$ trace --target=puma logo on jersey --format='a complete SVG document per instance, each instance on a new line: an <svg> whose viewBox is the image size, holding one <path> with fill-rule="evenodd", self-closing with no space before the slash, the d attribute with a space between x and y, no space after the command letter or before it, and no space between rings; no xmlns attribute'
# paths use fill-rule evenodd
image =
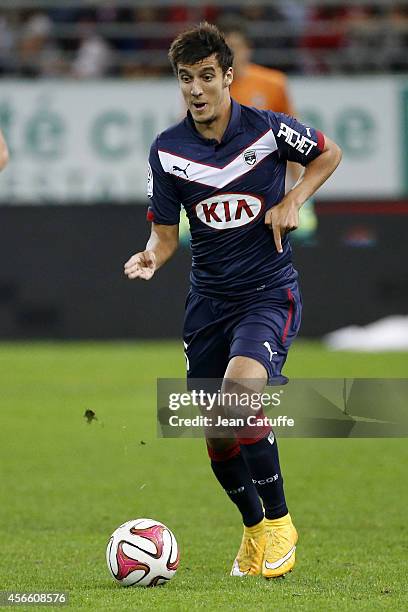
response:
<svg viewBox="0 0 408 612"><path fill-rule="evenodd" d="M186 368L187 372L188 372L190 368L189 359L187 354L188 344L184 341L183 340L184 349L184 353L186 364Z"/></svg>
<svg viewBox="0 0 408 612"><path fill-rule="evenodd" d="M176 172L183 173L188 180L187 168L192 164L188 163L186 167L184 169L179 167L175 165L173 165L173 172Z"/></svg>
<svg viewBox="0 0 408 612"><path fill-rule="evenodd" d="M148 167L147 184L147 196L150 198L154 197L153 196L153 174L152 169L150 163L148 163Z"/></svg>
<svg viewBox="0 0 408 612"><path fill-rule="evenodd" d="M208 226L217 229L221 230L243 226L256 220L263 210L263 201L258 197L247 194L240 194L226 193L211 197L199 203L195 207L195 211L198 219Z"/></svg>
<svg viewBox="0 0 408 612"><path fill-rule="evenodd" d="M263 344L268 351L270 356L270 359L268 360L272 361L273 357L273 355L277 355L278 353L274 351L272 351L271 347L269 343L270 342L265 341Z"/></svg>
<svg viewBox="0 0 408 612"><path fill-rule="evenodd" d="M277 137L284 136L285 142L305 155L308 155L312 149L312 148L317 146L317 143L305 136L301 134L286 124L281 122L279 131Z"/></svg>

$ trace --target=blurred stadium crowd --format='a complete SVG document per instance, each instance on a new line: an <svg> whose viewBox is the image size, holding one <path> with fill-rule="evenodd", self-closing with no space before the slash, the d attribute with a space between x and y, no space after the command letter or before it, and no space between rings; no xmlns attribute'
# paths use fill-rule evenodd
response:
<svg viewBox="0 0 408 612"><path fill-rule="evenodd" d="M0 7L0 75L24 77L72 77L80 79L106 77L124 77L168 75L167 49L174 35L189 25L204 19L215 23L227 15L238 15L246 20L254 48L254 61L293 74L333 74L403 72L408 71L408 3L387 1L334 3L327 0L303 2L299 0L278 0L267 2L248 1L244 3L215 0L211 3L198 4L187 0L182 4L160 0L145 2L125 0L55 0L38 0L34 3L29 0L4 0Z"/></svg>

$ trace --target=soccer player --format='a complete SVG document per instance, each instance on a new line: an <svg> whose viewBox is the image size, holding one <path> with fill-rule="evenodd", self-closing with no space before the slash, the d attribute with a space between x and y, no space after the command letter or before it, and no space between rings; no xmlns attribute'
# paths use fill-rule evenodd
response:
<svg viewBox="0 0 408 612"><path fill-rule="evenodd" d="M0 171L4 169L7 164L9 160L9 157L8 148L2 133L0 129Z"/></svg>
<svg viewBox="0 0 408 612"><path fill-rule="evenodd" d="M206 22L177 36L170 47L169 56L188 109L186 119L158 135L151 148L148 177L149 219L152 223L150 237L144 250L131 256L123 268L128 278L149 280L177 250L180 205L186 209L192 236L192 256L191 286L186 305L184 339L189 379L221 378L241 386L243 380L260 381L260 386L282 380L281 372L290 345L300 327L301 301L287 233L297 228L299 208L328 178L340 161L342 151L328 137L287 115L242 106L230 98L230 88L233 78L233 54L218 29ZM213 473L241 514L244 526L242 541L231 571L232 576L262 575L268 578L284 575L294 567L297 534L286 505L276 439L268 426L258 427L255 438L243 431L225 439L208 436L207 445ZM305 172L296 186L285 196L285 172L288 159L305 165Z"/></svg>

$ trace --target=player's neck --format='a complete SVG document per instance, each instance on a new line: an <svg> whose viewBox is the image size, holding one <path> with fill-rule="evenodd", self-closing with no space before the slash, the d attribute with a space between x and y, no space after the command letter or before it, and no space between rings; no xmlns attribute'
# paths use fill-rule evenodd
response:
<svg viewBox="0 0 408 612"><path fill-rule="evenodd" d="M217 115L213 121L206 123L195 123L195 126L198 132L204 137L208 139L215 139L219 142L221 141L224 133L227 128L231 114L231 97L228 95L223 102L218 111Z"/></svg>

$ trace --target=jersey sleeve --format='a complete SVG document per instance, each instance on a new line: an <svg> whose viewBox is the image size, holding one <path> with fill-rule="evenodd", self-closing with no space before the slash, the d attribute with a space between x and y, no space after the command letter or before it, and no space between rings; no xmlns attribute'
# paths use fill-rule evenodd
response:
<svg viewBox="0 0 408 612"><path fill-rule="evenodd" d="M319 131L311 127L306 126L293 117L282 113L268 112L270 125L275 137L279 154L282 159L299 163L305 166L320 155L324 151L325 140L324 135Z"/></svg>
<svg viewBox="0 0 408 612"><path fill-rule="evenodd" d="M147 194L150 200L147 216L147 221L153 221L158 224L169 225L174 225L179 224L181 203L175 186L169 174L164 171L158 154L158 141L156 139L151 148L149 158L147 184Z"/></svg>

